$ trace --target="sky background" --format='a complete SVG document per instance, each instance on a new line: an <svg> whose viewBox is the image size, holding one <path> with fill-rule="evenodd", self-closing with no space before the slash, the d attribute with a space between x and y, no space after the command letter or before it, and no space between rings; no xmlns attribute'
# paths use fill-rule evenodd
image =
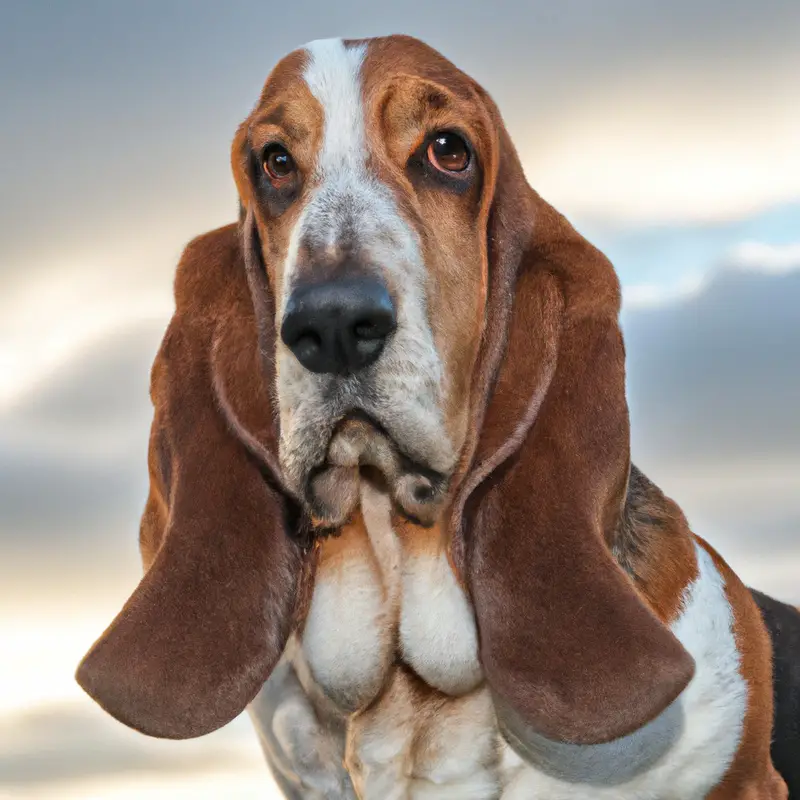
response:
<svg viewBox="0 0 800 800"><path fill-rule="evenodd" d="M406 0L394 10L373 1L267 3L154 0L53 3L0 1L0 671L0 800L276 798L247 718L198 741L170 742L147 739L114 722L83 696L71 677L78 660L125 600L141 575L136 537L147 486L148 372L172 307L172 276L180 252L190 237L236 218L236 199L228 164L230 140L278 58L312 38L410 33L428 41L486 86L503 112L532 184L611 257L623 279L634 461L682 505L696 531L710 540L747 582L784 599L800 602L800 52L800 4L795 0L587 0L434 3Z"/></svg>

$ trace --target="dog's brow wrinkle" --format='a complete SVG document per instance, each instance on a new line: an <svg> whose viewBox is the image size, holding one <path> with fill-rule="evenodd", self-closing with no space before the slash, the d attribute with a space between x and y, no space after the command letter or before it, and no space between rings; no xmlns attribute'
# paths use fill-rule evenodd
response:
<svg viewBox="0 0 800 800"><path fill-rule="evenodd" d="M265 124L279 125L285 120L286 108L285 104L281 103L265 114L259 121Z"/></svg>

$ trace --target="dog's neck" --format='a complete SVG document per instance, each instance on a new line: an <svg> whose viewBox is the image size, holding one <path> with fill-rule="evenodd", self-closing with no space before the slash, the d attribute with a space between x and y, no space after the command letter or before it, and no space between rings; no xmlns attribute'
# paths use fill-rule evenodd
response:
<svg viewBox="0 0 800 800"><path fill-rule="evenodd" d="M631 465L626 500L610 542L611 551L618 564L631 578L639 590L661 620L668 623L677 615L682 597L687 584L697 576L693 539L688 523L681 509L636 467ZM659 564L679 565L684 568L667 571L658 569Z"/></svg>

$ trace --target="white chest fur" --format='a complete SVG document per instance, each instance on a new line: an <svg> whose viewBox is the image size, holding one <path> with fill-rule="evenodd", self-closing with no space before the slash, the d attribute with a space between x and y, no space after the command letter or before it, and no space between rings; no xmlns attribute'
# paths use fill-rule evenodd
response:
<svg viewBox="0 0 800 800"><path fill-rule="evenodd" d="M691 800L704 798L724 774L737 749L746 707L746 686L739 672L739 657L732 630L732 614L721 577L707 552L697 546L698 578L686 591L682 610L672 629L697 662L696 676L678 700L657 719L632 735L604 745L583 748L544 740L532 743L536 763L523 762L500 738L489 693L483 683L477 655L477 635L472 611L450 568L440 540L410 541L391 528L389 500L366 485L361 491L365 527L349 532L320 567L301 647L316 684L348 716L345 763L359 797L369 800L400 798L502 798L506 800L644 800L649 798Z"/></svg>
<svg viewBox="0 0 800 800"><path fill-rule="evenodd" d="M372 701L385 681L396 653L429 685L451 695L464 695L481 682L477 651L477 636L472 610L448 563L443 545L435 531L423 540L403 540L391 526L389 498L364 483L361 490L364 527L350 527L342 535L344 541L331 543L333 553L323 553L303 637L303 648L313 676L327 694L342 707L354 712Z"/></svg>

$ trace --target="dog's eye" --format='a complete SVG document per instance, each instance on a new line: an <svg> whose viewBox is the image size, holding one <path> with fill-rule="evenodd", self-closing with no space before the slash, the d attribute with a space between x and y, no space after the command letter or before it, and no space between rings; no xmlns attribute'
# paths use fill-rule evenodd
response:
<svg viewBox="0 0 800 800"><path fill-rule="evenodd" d="M265 172L274 185L279 185L284 183L296 172L296 166L292 157L286 149L278 144L270 144L265 149L263 155L263 167Z"/></svg>
<svg viewBox="0 0 800 800"><path fill-rule="evenodd" d="M440 171L454 173L463 172L468 166L470 162L470 150L463 138L453 132L441 132L436 134L427 149L427 157L430 163Z"/></svg>

